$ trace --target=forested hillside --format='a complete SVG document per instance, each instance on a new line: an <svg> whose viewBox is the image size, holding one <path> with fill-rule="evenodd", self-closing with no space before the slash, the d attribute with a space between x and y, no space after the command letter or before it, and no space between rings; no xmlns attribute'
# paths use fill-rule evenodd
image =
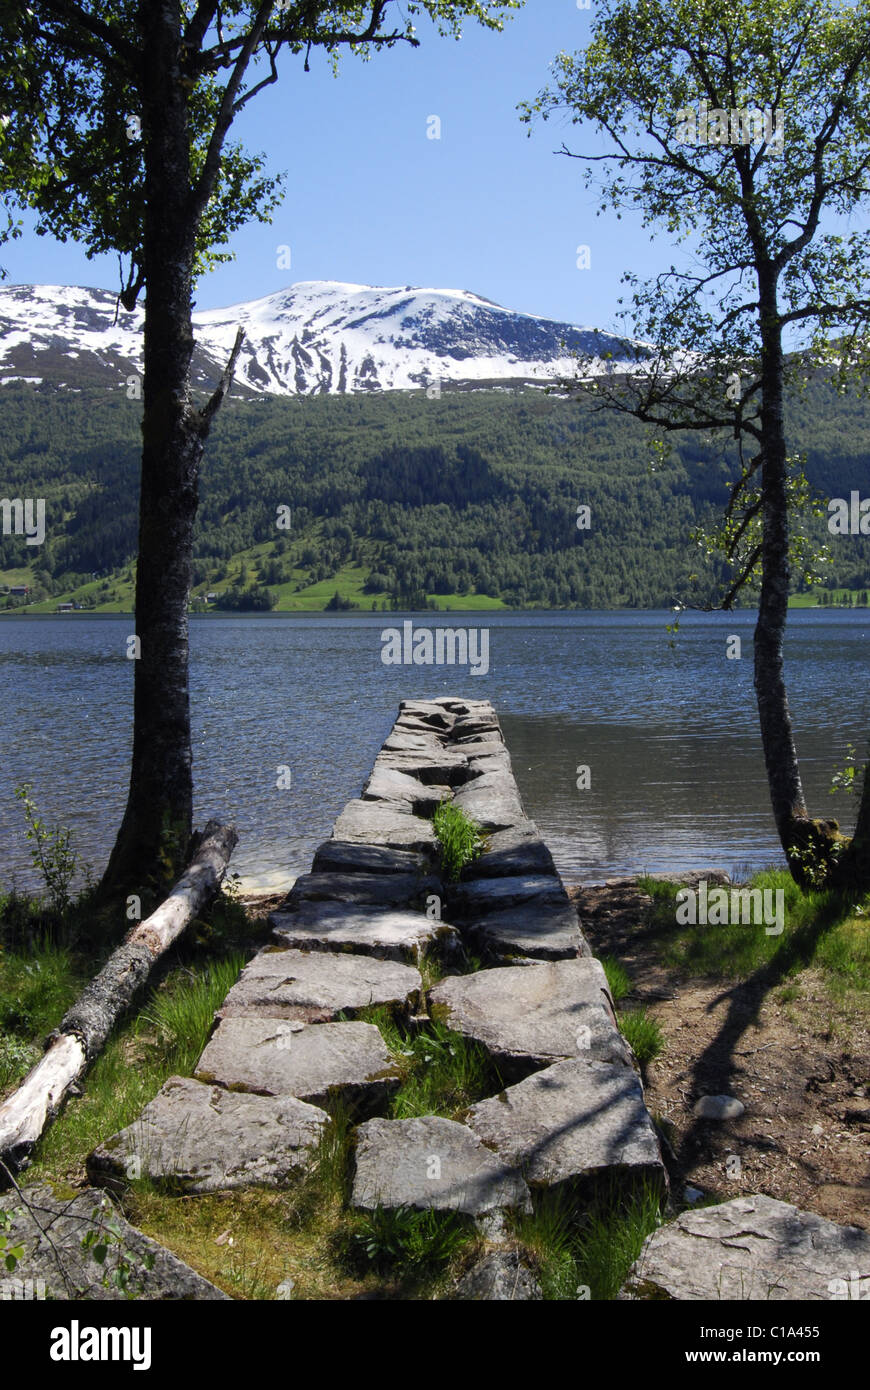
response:
<svg viewBox="0 0 870 1390"><path fill-rule="evenodd" d="M659 606L714 597L716 577L690 539L691 528L723 506L735 462L728 441L679 437L670 461L652 472L648 433L637 423L532 389L515 390L446 390L438 400L420 392L292 399L269 396L228 402L209 443L197 524L195 594L232 607L324 607L336 592L342 604L474 606L474 596L513 606ZM140 403L101 389L65 392L16 383L0 392L0 497L46 498L46 540L39 548L0 534L0 582L32 589L28 595L0 597L5 606L32 604L52 610L61 599L99 608L131 608L135 546ZM815 382L789 408L791 448L806 453L808 478L823 497L870 493L870 412L857 397L838 397L824 382ZM870 578L870 538L826 536L824 522L815 522L816 534L829 542L833 559L827 573L831 587L865 588ZM590 529L577 529L577 510L591 507ZM291 509L289 529L277 527L280 507Z"/></svg>

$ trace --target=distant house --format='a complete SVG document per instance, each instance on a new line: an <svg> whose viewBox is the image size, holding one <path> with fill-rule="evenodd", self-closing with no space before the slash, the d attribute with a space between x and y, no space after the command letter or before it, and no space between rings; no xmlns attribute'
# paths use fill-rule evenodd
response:
<svg viewBox="0 0 870 1390"><path fill-rule="evenodd" d="M74 612L74 604L71 602L66 602L58 605L55 610L56 613Z"/></svg>
<svg viewBox="0 0 870 1390"><path fill-rule="evenodd" d="M205 595L206 602L213 602L220 598L222 594L215 592L210 592Z"/></svg>
<svg viewBox="0 0 870 1390"><path fill-rule="evenodd" d="M10 587L9 592L11 596L21 597L25 596L31 592L30 586L14 586Z"/></svg>

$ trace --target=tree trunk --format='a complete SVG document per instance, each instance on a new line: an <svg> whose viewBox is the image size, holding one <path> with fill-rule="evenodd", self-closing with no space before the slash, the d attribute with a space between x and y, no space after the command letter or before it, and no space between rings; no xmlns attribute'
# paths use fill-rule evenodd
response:
<svg viewBox="0 0 870 1390"><path fill-rule="evenodd" d="M810 819L803 792L784 675L783 646L787 620L790 576L787 459L784 424L783 352L775 276L766 270L759 274L762 355L761 374L762 481L762 581L754 643L754 680L768 783L777 830L793 877L804 888L821 886L829 877L835 862L836 822Z"/></svg>
<svg viewBox="0 0 870 1390"><path fill-rule="evenodd" d="M44 1055L14 1094L0 1105L0 1157L14 1170L26 1166L30 1152L59 1109L69 1089L101 1050L116 1022L147 979L154 964L218 890L237 839L236 830L210 820L190 865L161 906L148 918L136 925L71 1007L50 1039Z"/></svg>
<svg viewBox="0 0 870 1390"><path fill-rule="evenodd" d="M783 412L783 361L780 325L778 321L775 280L766 284L760 275L762 356L761 415L763 464L761 477L763 529L762 548L762 581L754 643L754 680L769 790L778 834L793 872L793 850L797 824L808 821L793 733L784 675L783 644L787 619L790 571L786 449Z"/></svg>
<svg viewBox="0 0 870 1390"><path fill-rule="evenodd" d="M128 802L122 823L101 887L105 897L134 892L145 898L171 879L185 859L192 825L192 765L188 673L188 608L192 577L192 541L205 432L190 400L189 372L193 346L191 291L195 237L190 208L190 168L187 94L179 67L181 23L178 0L154 0L139 11L144 36L142 130L144 145L146 204L143 253L146 293L144 335L143 440L135 627L139 655L135 658L133 747Z"/></svg>

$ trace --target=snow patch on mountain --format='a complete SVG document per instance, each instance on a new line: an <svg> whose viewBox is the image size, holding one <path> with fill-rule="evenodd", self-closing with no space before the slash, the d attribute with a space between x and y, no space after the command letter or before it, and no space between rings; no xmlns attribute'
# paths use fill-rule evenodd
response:
<svg viewBox="0 0 870 1390"><path fill-rule="evenodd" d="M201 386L217 378L229 354L239 326L246 333L236 371L237 382L249 392L282 395L418 389L442 384L508 381L548 381L576 375L574 351L595 355L593 370L605 371L629 357L624 339L508 309L469 291L419 288L381 288L330 281L301 282L258 300L193 314L196 345L193 380ZM0 382L30 374L37 356L50 358L56 375L66 367L69 376L141 371L143 311L123 311L113 293L83 287L43 286L0 286Z"/></svg>

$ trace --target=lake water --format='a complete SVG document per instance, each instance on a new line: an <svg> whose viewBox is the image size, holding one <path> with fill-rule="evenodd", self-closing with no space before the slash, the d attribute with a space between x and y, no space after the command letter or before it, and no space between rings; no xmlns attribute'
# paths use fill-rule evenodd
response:
<svg viewBox="0 0 870 1390"><path fill-rule="evenodd" d="M233 865L249 885L282 887L306 868L347 799L358 794L402 698L455 694L492 700L500 716L527 812L537 821L566 879L592 881L622 873L716 866L737 870L780 860L763 768L752 680L752 614L683 614L674 646L665 628L673 615L653 612L206 616L191 619L191 687L197 825L211 816L234 818L241 836ZM14 785L28 780L42 815L70 826L83 859L102 871L125 805L130 747L133 667L125 655L130 616L71 616L0 620L0 884L36 885ZM851 826L855 808L849 798L829 795L830 779L851 742L863 753L870 724L870 618L866 612L795 610L790 615L786 654L791 704L810 811ZM472 677L467 667L387 666L381 662L381 631L409 616L417 627L461 626L489 628L489 671ZM742 637L742 660L726 660L726 637ZM577 767L591 768L591 789L577 790ZM277 768L289 766L293 785L277 789Z"/></svg>

